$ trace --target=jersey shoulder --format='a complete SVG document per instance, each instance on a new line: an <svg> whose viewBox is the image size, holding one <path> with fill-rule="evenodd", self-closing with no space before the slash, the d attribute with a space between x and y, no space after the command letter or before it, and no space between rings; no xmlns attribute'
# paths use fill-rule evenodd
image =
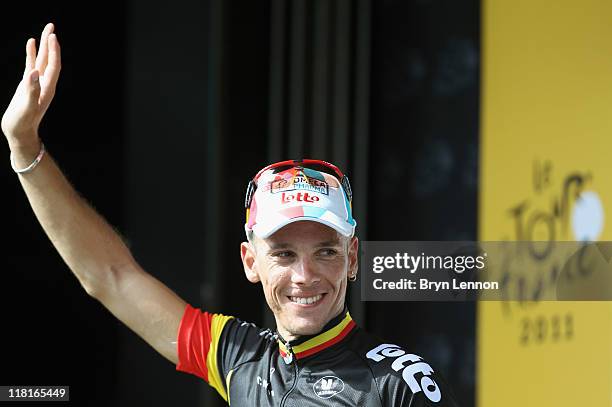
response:
<svg viewBox="0 0 612 407"><path fill-rule="evenodd" d="M368 365L375 379L385 406L408 406L412 407L423 406L444 406L455 407L457 404L451 390L441 374L419 355L412 353L400 346L381 339L359 328L352 340L351 347Z"/></svg>
<svg viewBox="0 0 612 407"><path fill-rule="evenodd" d="M226 315L204 312L187 304L177 335L177 351L178 357L177 370L193 374L205 380L227 401L227 378L231 371L241 364L261 359L266 352L272 350L276 335L268 329L262 329L251 323Z"/></svg>
<svg viewBox="0 0 612 407"><path fill-rule="evenodd" d="M264 353L276 344L277 338L276 334L270 329L265 329L260 327L253 323L242 320L238 318L234 318L225 325L219 341L219 357L225 369L231 369L240 364L258 359L262 357Z"/></svg>

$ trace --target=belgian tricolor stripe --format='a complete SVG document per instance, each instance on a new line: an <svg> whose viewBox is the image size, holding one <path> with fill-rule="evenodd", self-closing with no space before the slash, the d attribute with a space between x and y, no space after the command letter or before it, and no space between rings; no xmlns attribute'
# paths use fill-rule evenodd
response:
<svg viewBox="0 0 612 407"><path fill-rule="evenodd" d="M324 332L298 345L292 347L294 356L298 359L305 358L332 346L346 337L356 325L352 319L349 312L347 312L344 318L338 324ZM287 347L279 340L279 352L284 358L288 352Z"/></svg>
<svg viewBox="0 0 612 407"><path fill-rule="evenodd" d="M201 377L211 385L227 401L227 396L223 381L221 377L217 363L217 353L219 340L225 325L232 317L204 312L187 305L179 327L177 343L178 362L177 369Z"/></svg>

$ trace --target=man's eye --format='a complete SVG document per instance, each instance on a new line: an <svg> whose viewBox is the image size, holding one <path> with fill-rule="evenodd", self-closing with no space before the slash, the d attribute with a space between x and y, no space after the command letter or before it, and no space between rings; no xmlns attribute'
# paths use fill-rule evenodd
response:
<svg viewBox="0 0 612 407"><path fill-rule="evenodd" d="M323 249L319 251L319 254L322 256L333 256L337 254L338 252L337 250L333 249Z"/></svg>
<svg viewBox="0 0 612 407"><path fill-rule="evenodd" d="M282 252L278 252L274 253L274 257L283 258L289 258L293 256L293 252L289 251L280 251Z"/></svg>

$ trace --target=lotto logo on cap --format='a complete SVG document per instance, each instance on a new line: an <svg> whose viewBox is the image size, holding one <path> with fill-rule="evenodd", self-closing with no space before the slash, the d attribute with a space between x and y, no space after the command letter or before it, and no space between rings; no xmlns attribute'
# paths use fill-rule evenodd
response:
<svg viewBox="0 0 612 407"><path fill-rule="evenodd" d="M248 222L245 226L247 230L252 230L259 238L266 238L281 228L293 222L304 220L315 221L326 225L336 230L344 236L353 236L356 224L352 216L351 205L343 188L336 176L307 168L295 167L276 173L271 171L263 173L258 180L258 185L253 197L249 210Z"/></svg>

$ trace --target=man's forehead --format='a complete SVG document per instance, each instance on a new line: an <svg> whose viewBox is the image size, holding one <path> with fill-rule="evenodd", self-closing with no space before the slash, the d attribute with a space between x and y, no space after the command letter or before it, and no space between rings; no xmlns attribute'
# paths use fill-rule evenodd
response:
<svg viewBox="0 0 612 407"><path fill-rule="evenodd" d="M266 241L267 246L271 249L279 249L296 247L305 243L309 243L315 247L322 247L341 246L342 242L339 237L337 237L329 240L306 242L302 240L292 239L294 240L280 241Z"/></svg>
<svg viewBox="0 0 612 407"><path fill-rule="evenodd" d="M342 236L334 229L318 222L308 221L300 221L288 225L282 228L267 238L262 239L269 247L279 248L302 245L325 246L338 245L342 243Z"/></svg>

